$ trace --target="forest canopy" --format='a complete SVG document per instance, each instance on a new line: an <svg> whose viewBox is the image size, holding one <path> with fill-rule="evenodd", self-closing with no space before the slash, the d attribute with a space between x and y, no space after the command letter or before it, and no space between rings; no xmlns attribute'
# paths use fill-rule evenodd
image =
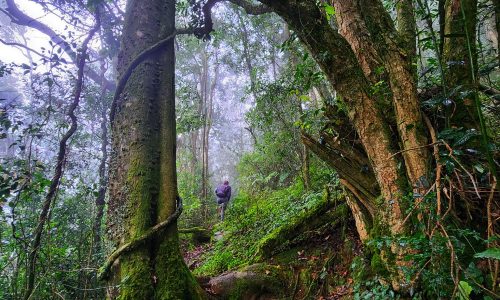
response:
<svg viewBox="0 0 500 300"><path fill-rule="evenodd" d="M0 0L0 299L496 299L500 298L500 196L498 184L500 115L500 2L487 0L119 0Z"/></svg>

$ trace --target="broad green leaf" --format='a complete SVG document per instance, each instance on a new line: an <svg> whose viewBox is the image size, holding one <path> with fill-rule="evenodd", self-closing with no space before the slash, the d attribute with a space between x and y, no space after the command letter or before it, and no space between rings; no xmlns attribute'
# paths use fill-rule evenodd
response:
<svg viewBox="0 0 500 300"><path fill-rule="evenodd" d="M500 260L500 248L490 248L484 251L476 254L475 253L474 257L479 258L493 259Z"/></svg>
<svg viewBox="0 0 500 300"><path fill-rule="evenodd" d="M465 281L460 281L459 284L459 291L458 298L462 300L466 300L470 299L469 297L472 291L472 287Z"/></svg>

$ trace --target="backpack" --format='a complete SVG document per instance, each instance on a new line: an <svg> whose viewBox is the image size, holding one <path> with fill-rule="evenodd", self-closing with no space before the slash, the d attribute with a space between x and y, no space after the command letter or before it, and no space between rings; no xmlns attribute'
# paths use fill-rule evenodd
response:
<svg viewBox="0 0 500 300"><path fill-rule="evenodd" d="M216 195L220 198L225 198L227 194L227 187L229 186L221 185L217 187L216 191Z"/></svg>

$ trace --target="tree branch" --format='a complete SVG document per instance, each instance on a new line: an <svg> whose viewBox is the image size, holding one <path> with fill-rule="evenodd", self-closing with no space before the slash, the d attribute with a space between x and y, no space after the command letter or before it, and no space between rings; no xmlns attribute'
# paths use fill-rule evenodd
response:
<svg viewBox="0 0 500 300"><path fill-rule="evenodd" d="M26 45L20 43L14 42L8 42L0 38L0 41L2 44L11 46L20 47L32 52L48 60L50 60L50 58L35 50L31 48Z"/></svg>
<svg viewBox="0 0 500 300"><path fill-rule="evenodd" d="M37 20L27 15L22 11L18 8L14 0L6 0L7 10L7 15L13 23L24 26L27 26L37 30L46 35L68 55L74 63L77 63L77 54L65 40L53 30L51 28ZM95 82L100 84L101 78L99 74L94 70L86 67L85 74ZM107 90L113 90L115 86L113 82L106 80L106 86Z"/></svg>
<svg viewBox="0 0 500 300"><path fill-rule="evenodd" d="M256 4L249 2L251 1L243 0L226 0L244 9L247 14L252 15L259 15L273 12L273 10L269 7L263 4Z"/></svg>

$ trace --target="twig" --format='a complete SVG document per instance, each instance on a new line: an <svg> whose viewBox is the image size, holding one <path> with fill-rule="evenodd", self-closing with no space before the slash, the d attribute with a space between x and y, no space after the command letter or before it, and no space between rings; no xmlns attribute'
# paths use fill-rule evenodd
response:
<svg viewBox="0 0 500 300"><path fill-rule="evenodd" d="M478 189L475 181L473 176L472 175L453 155L453 149L449 146L450 145L443 140L440 140L445 146L449 151L449 155L466 173L469 177L473 185L477 195L480 200L481 198L481 197L478 191Z"/></svg>
<svg viewBox="0 0 500 300"><path fill-rule="evenodd" d="M396 152L387 158L387 160L388 160L399 154L410 151L417 150L419 149L428 147L437 145L441 143L441 141L437 141L426 145L415 147L410 148L406 149Z"/></svg>
<svg viewBox="0 0 500 300"><path fill-rule="evenodd" d="M447 244L450 251L450 274L455 285L451 299L455 298L456 293L459 283L458 276L459 278L459 268L455 266L455 251L453 245L449 236L443 225L438 221L437 224L440 228L443 234L446 238L447 240ZM455 270L455 275L454 273Z"/></svg>
<svg viewBox="0 0 500 300"><path fill-rule="evenodd" d="M431 261L433 259L429 258L425 264L420 269L416 274L415 276L411 281L411 285L413 286L418 279L421 273L425 268Z"/></svg>
<svg viewBox="0 0 500 300"><path fill-rule="evenodd" d="M423 201L417 201L413 206L411 210L405 218L401 224L398 228L403 228L403 227L408 220L411 215L412 214L414 210L418 208L422 202ZM425 197L430 191L434 189L435 185L435 182L421 198Z"/></svg>
<svg viewBox="0 0 500 300"><path fill-rule="evenodd" d="M18 47L20 47L32 52L48 60L52 60L50 58L44 55L36 50L33 49L23 44L15 42L8 42L2 39L0 39L0 42L3 44Z"/></svg>
<svg viewBox="0 0 500 300"><path fill-rule="evenodd" d="M485 291L485 292L489 294L497 299L500 299L500 295L496 294L494 291L490 290L480 283L475 280L474 276L468 276L468 280L470 280L475 284ZM458 267L459 268L467 274L467 269L464 270L459 264Z"/></svg>

